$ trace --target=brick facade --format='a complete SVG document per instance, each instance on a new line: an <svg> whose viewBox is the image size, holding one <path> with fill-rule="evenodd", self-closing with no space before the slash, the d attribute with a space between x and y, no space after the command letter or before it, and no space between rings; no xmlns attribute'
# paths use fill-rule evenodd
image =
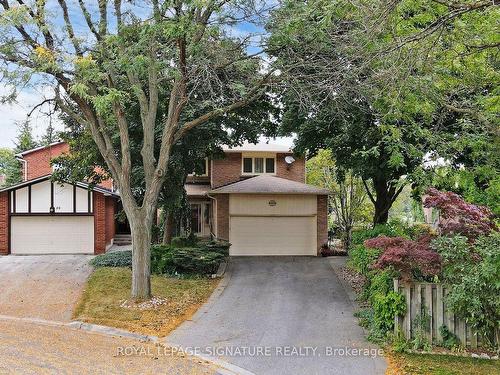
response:
<svg viewBox="0 0 500 375"><path fill-rule="evenodd" d="M27 170L23 172L23 179L29 180L48 175L52 173L52 167L50 163L53 158L69 152L69 146L66 142L53 145L23 155L23 159L27 161L23 165Z"/></svg>
<svg viewBox="0 0 500 375"><path fill-rule="evenodd" d="M213 189L236 182L249 176L242 176L242 153L226 153L224 159L216 159L212 161L213 165L211 173L211 185ZM288 153L276 153L276 176L279 177L303 183L305 182L305 160L302 158L296 158L295 162L289 165L285 162L285 157L292 154Z"/></svg>
<svg viewBox="0 0 500 375"><path fill-rule="evenodd" d="M94 227L94 254L103 254L106 250L106 201L104 195L98 193L94 193L93 196Z"/></svg>
<svg viewBox="0 0 500 375"><path fill-rule="evenodd" d="M115 226L116 199L109 197L105 197L105 233L106 245L109 245L115 236L116 229Z"/></svg>
<svg viewBox="0 0 500 375"><path fill-rule="evenodd" d="M23 168L22 175L23 180L29 180L52 174L52 169L51 160L57 157L70 152L70 149L68 144L64 142L60 143L26 153L22 157L26 162L22 164L24 169ZM101 182L98 186L111 190L113 186L112 180L110 179ZM102 168L96 167L96 172L101 172Z"/></svg>
<svg viewBox="0 0 500 375"><path fill-rule="evenodd" d="M224 159L215 159L212 161L213 165L211 177L211 185L213 189L234 182L239 181L242 173L242 168L241 161L242 153L226 153Z"/></svg>
<svg viewBox="0 0 500 375"><path fill-rule="evenodd" d="M322 245L328 242L328 196L324 195L317 195L317 237L318 255L320 254L320 250Z"/></svg>
<svg viewBox="0 0 500 375"><path fill-rule="evenodd" d="M229 240L229 194L219 194L216 198L216 227L217 231L216 235L218 239Z"/></svg>
<svg viewBox="0 0 500 375"><path fill-rule="evenodd" d="M276 156L276 176L278 177L287 179L303 183L305 183L305 158L300 158L294 157L295 161L289 166L285 161L285 157L291 155L291 154L278 153Z"/></svg>
<svg viewBox="0 0 500 375"><path fill-rule="evenodd" d="M0 195L0 255L5 255L9 254L9 205L8 192L2 192Z"/></svg>

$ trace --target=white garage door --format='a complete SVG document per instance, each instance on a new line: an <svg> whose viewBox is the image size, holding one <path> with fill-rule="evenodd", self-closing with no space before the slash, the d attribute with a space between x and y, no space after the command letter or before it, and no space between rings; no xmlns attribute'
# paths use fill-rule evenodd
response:
<svg viewBox="0 0 500 375"><path fill-rule="evenodd" d="M11 254L70 254L81 253L94 254L94 220L93 216L13 216L11 219Z"/></svg>
<svg viewBox="0 0 500 375"><path fill-rule="evenodd" d="M230 242L232 245L230 249L230 255L237 256L272 256L295 255L310 255L314 256L317 254L316 243L317 224L315 216L299 217L293 217L279 216L275 217L263 216L242 217L234 216L230 218Z"/></svg>

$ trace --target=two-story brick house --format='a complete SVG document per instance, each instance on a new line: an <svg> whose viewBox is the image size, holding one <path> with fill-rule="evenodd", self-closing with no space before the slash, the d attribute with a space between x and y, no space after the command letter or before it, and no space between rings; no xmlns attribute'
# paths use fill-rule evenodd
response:
<svg viewBox="0 0 500 375"><path fill-rule="evenodd" d="M224 157L206 161L204 174L188 176L185 187L191 206L191 229L199 236L211 236L232 242L230 255L317 255L321 245L327 242L327 190L305 184L305 163L303 158L294 157L288 147L262 143L256 145L246 144L240 147L224 149ZM18 155L23 165L24 182L0 191L0 254L87 253L103 253L112 243L116 232L114 217L118 195L111 190L111 181L107 181L90 191L86 183L72 184L58 184L50 181L52 159L69 151L68 145L62 141L48 146L34 149Z"/></svg>
<svg viewBox="0 0 500 375"><path fill-rule="evenodd" d="M305 162L303 158L294 157L287 146L259 143L224 149L225 158L207 160L204 173L198 176L189 176L185 187L191 206L192 217L191 228L199 236L214 236L231 242L230 254L239 256L262 255L317 255L321 245L327 242L327 190L305 184Z"/></svg>
<svg viewBox="0 0 500 375"><path fill-rule="evenodd" d="M51 181L52 168L51 159L70 151L66 142L56 142L49 145L32 149L15 156L21 161L23 182L0 190L0 255L17 254L70 254L74 253L95 254L104 253L113 243L115 235L115 217L118 195L111 190L111 181L105 181L100 185L90 189L87 183L55 183Z"/></svg>

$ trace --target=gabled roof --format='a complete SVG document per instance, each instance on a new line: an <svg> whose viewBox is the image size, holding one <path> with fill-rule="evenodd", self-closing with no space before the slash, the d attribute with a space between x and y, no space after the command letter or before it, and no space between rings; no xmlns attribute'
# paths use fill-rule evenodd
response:
<svg viewBox="0 0 500 375"><path fill-rule="evenodd" d="M38 151L43 149L61 144L66 143L65 141L58 141L50 144L37 147L20 153L14 155L17 157L23 156L30 153Z"/></svg>
<svg viewBox="0 0 500 375"><path fill-rule="evenodd" d="M292 152L289 146L282 145L263 142L260 142L256 144L250 143L245 142L243 145L239 146L230 147L225 145L222 148L224 152L271 152L290 153Z"/></svg>
<svg viewBox="0 0 500 375"><path fill-rule="evenodd" d="M332 193L329 190L306 184L270 175L261 175L211 190L209 193L214 194L221 194L225 193L234 194L300 194L323 195L328 195Z"/></svg>
<svg viewBox="0 0 500 375"><path fill-rule="evenodd" d="M0 192L9 191L25 187L26 186L31 185L51 179L51 175L46 175L40 177L25 181L2 189L0 189ZM99 186L94 186L91 190L101 193L105 195L110 195L115 197L119 197L118 194L107 189ZM69 184L75 185L84 189L89 189L89 184L82 182L78 182L74 184L70 182L65 182Z"/></svg>

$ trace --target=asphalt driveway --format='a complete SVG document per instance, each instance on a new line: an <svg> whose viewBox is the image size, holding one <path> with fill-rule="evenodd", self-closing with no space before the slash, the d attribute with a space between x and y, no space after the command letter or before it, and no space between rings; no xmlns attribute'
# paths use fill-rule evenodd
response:
<svg viewBox="0 0 500 375"><path fill-rule="evenodd" d="M0 257L0 315L4 315L60 321L69 321L76 303L80 296L85 283L92 270L88 263L92 257L85 255L43 255L39 256L6 256Z"/></svg>
<svg viewBox="0 0 500 375"><path fill-rule="evenodd" d="M386 363L376 347L367 342L353 314L354 308L326 258L303 257L232 258L229 269L229 280L222 292L197 312L191 321L186 322L166 338L168 342L205 354L221 358L256 374L384 374Z"/></svg>

